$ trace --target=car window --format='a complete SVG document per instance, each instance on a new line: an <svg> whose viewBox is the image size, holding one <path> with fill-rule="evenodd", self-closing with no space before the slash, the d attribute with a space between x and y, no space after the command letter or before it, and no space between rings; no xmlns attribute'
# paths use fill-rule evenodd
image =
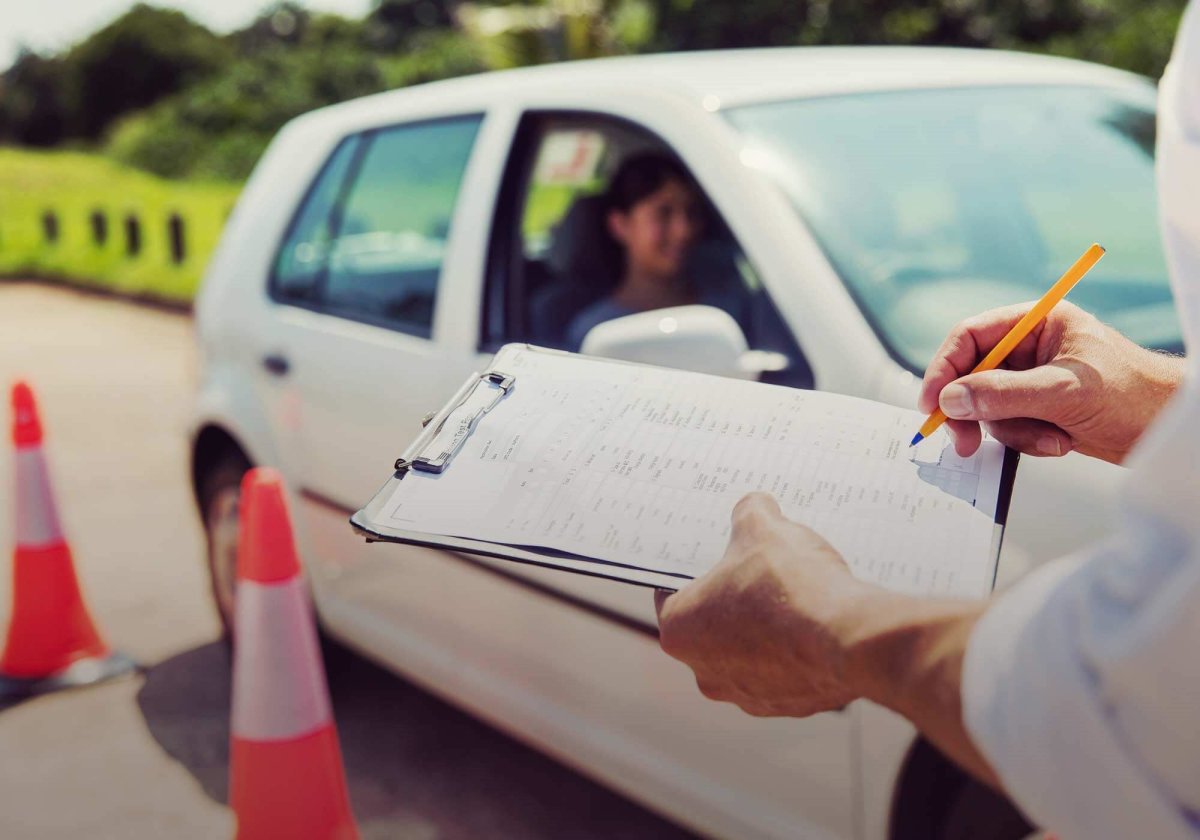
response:
<svg viewBox="0 0 1200 840"><path fill-rule="evenodd" d="M359 144L359 136L352 136L341 142L323 167L305 198L276 259L272 283L272 290L286 299L301 300L314 298L317 285L326 267L332 235L330 224L333 209L341 196L343 185Z"/></svg>
<svg viewBox="0 0 1200 840"><path fill-rule="evenodd" d="M460 183L482 118L474 116L390 128L369 134L344 199L331 216L333 235L320 297L323 305L333 313L379 321L407 332L428 336L431 331L436 290Z"/></svg>
<svg viewBox="0 0 1200 840"><path fill-rule="evenodd" d="M1034 299L1094 241L1104 244L1109 253L1070 298L1146 346L1177 351L1183 347L1157 226L1153 168L1154 92L1148 85L1144 90L1047 86L901 91L762 103L730 109L725 116L747 137L746 160L775 180L794 202L892 355L914 371L923 370L949 329L961 318L996 305Z"/></svg>
<svg viewBox="0 0 1200 840"><path fill-rule="evenodd" d="M605 311L604 303L620 284L624 254L607 229L607 188L624 161L646 153L674 156L660 138L625 121L576 115L560 117L541 115L521 127L510 168L508 189L502 194L497 208L488 295L485 304L485 343L528 341L544 346L575 349L572 328ZM700 194L701 236L694 244L685 272L700 302L723 309L738 322L751 348L779 352L788 358L787 368L763 377L775 382L810 387L813 377L792 336L747 257L710 201Z"/></svg>

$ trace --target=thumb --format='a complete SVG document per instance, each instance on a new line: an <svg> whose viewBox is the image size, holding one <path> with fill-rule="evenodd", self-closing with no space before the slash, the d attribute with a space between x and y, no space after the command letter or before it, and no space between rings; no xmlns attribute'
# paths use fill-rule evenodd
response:
<svg viewBox="0 0 1200 840"><path fill-rule="evenodd" d="M740 549L753 544L765 534L775 521L783 517L777 499L767 493L759 491L750 493L739 500L732 510L731 521L730 544L719 565L729 562L740 555Z"/></svg>
<svg viewBox="0 0 1200 840"><path fill-rule="evenodd" d="M739 500L733 509L731 519L733 530L735 534L740 531L752 530L763 522L783 517L779 502L769 493L759 491L750 493Z"/></svg>
<svg viewBox="0 0 1200 840"><path fill-rule="evenodd" d="M1064 414L1064 393L1074 380L1070 372L1058 366L1046 365L1019 371L1000 369L967 375L947 385L939 394L939 405L949 418L964 420L991 421L1018 418L1032 418L1054 423Z"/></svg>

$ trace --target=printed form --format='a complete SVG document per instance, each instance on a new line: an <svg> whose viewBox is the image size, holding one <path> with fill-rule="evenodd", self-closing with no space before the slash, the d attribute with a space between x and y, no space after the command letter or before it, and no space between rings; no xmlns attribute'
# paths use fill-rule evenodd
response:
<svg viewBox="0 0 1200 840"><path fill-rule="evenodd" d="M894 589L913 593L978 597L993 587L998 535L995 520L1004 456L1003 446L989 438L973 458L958 458L943 430L911 449L907 442L924 418L915 412L851 397L507 346L494 360L494 369L515 376L515 387L479 423L443 474L409 471L382 509L387 524L397 529L560 551L613 564L692 578L702 574L720 560L729 539L731 508L748 491L765 491L777 498L785 515L815 529L839 550L857 576Z"/></svg>

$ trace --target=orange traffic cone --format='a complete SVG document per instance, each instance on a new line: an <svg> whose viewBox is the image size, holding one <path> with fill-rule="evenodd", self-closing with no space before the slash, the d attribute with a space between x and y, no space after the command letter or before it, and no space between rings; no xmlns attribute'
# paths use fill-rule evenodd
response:
<svg viewBox="0 0 1200 840"><path fill-rule="evenodd" d="M31 388L21 381L12 387L13 431L17 493L11 617L4 649L0 657L0 699L11 699L61 688L89 684L133 670L136 666L128 657L110 650L100 636L83 601L68 545L62 534L42 447L42 432Z"/></svg>
<svg viewBox="0 0 1200 840"><path fill-rule="evenodd" d="M231 736L230 803L237 817L236 840L356 840L358 834L349 805L342 761L307 591L297 560L280 475L267 467L249 471L242 482L236 599Z"/></svg>

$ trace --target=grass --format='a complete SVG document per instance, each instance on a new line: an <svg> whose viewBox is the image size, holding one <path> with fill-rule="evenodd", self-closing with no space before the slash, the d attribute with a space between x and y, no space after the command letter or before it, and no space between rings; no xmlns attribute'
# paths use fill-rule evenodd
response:
<svg viewBox="0 0 1200 840"><path fill-rule="evenodd" d="M0 148L0 276L53 278L128 295L182 303L191 302L207 262L242 185L228 182L167 181L96 155L77 152L45 152ZM173 261L167 222L175 213L182 219L184 254L180 262ZM140 230L140 248L135 255L127 251L126 219L136 219ZM103 216L108 233L103 242L96 241L91 218L94 213ZM51 242L44 225L47 213L57 219L58 237Z"/></svg>

